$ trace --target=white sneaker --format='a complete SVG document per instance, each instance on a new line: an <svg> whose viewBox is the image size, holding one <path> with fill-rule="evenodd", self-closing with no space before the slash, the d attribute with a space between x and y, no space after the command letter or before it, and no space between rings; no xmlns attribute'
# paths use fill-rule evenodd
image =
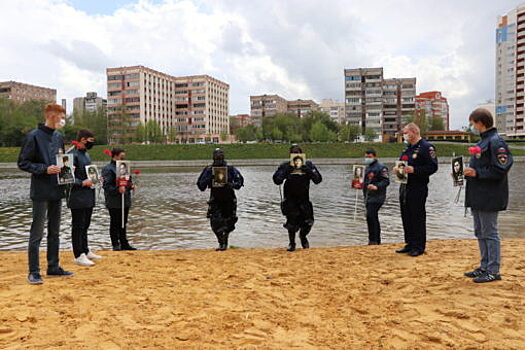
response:
<svg viewBox="0 0 525 350"><path fill-rule="evenodd" d="M90 250L87 255L87 258L92 259L102 259L103 257L94 253L94 252Z"/></svg>
<svg viewBox="0 0 525 350"><path fill-rule="evenodd" d="M87 258L87 257L84 253L74 260L74 263L81 266L91 266L95 265L95 263Z"/></svg>

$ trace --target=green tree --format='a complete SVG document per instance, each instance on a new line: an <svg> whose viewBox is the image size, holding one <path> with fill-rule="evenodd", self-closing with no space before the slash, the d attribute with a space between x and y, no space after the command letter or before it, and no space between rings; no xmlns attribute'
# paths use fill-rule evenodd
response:
<svg viewBox="0 0 525 350"><path fill-rule="evenodd" d="M368 127L365 131L364 136L365 140L369 142L373 141L377 138L377 134L373 129L369 128Z"/></svg>
<svg viewBox="0 0 525 350"><path fill-rule="evenodd" d="M352 124L348 124L341 129L339 133L339 140L344 141L348 141L353 142L359 137L361 129L358 125Z"/></svg>
<svg viewBox="0 0 525 350"><path fill-rule="evenodd" d="M429 130L437 130L441 131L445 129L443 119L437 116L433 116L430 120L430 125Z"/></svg>
<svg viewBox="0 0 525 350"><path fill-rule="evenodd" d="M326 142L329 141L335 141L337 137L335 133L331 130L329 130L327 126L320 121L316 121L312 126L310 131L309 138L312 141Z"/></svg>

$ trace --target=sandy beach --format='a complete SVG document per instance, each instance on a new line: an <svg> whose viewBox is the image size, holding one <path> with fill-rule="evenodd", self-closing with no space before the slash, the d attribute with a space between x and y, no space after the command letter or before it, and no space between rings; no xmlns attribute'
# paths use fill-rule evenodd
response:
<svg viewBox="0 0 525 350"><path fill-rule="evenodd" d="M478 259L477 241L473 240L449 240L429 241L426 255L416 258L395 254L393 250L401 245L320 248L288 253L283 249L232 249L226 252L207 250L173 251L100 252L105 258L90 268L73 265L70 251L61 251L62 266L76 273L72 278L45 278L45 284L34 286L26 283L27 254L19 252L0 252L0 349L312 349L525 349L525 240L507 239L503 241L502 281L476 285L461 274L475 266ZM45 262L45 252L40 257Z"/></svg>

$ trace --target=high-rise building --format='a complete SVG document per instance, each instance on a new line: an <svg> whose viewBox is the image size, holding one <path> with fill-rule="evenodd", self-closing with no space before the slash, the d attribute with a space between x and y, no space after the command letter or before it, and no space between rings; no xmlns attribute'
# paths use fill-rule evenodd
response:
<svg viewBox="0 0 525 350"><path fill-rule="evenodd" d="M253 123L259 126L263 125L262 124L262 120L266 117L272 117L277 114L286 113L287 111L287 100L280 96L275 94L273 95L264 95L256 96L250 96L250 114L252 117Z"/></svg>
<svg viewBox="0 0 525 350"><path fill-rule="evenodd" d="M496 93L495 100L496 108L495 123L500 133L512 138L515 137L525 136L524 121L524 95L525 73L525 3L515 8L505 15L498 17L496 32Z"/></svg>
<svg viewBox="0 0 525 350"><path fill-rule="evenodd" d="M323 99L319 106L319 110L329 115L331 119L335 122L342 124L345 122L345 103L332 100L333 99Z"/></svg>
<svg viewBox="0 0 525 350"><path fill-rule="evenodd" d="M234 134L236 129L243 128L251 124L254 124L250 115L248 114L239 114L237 115L230 116L230 131L233 135Z"/></svg>
<svg viewBox="0 0 525 350"><path fill-rule="evenodd" d="M208 75L200 75L181 77L176 77L142 66L131 66L133 67L107 68L108 98L108 132L111 143L120 142L133 136L139 124L144 124L151 120L157 122L165 135L176 135L176 142L186 143L219 142L221 134L229 134L228 104L229 94L229 85Z"/></svg>
<svg viewBox="0 0 525 350"><path fill-rule="evenodd" d="M97 96L97 92L88 92L85 97L80 97L74 98L73 103L73 112L75 113L88 112L93 113L100 109L101 109L105 112L107 105L107 100Z"/></svg>
<svg viewBox="0 0 525 350"><path fill-rule="evenodd" d="M3 96L8 98L16 103L20 103L32 100L37 100L56 103L56 95L57 93L55 89L48 88L12 81L7 81L5 82L0 82L0 97Z"/></svg>
<svg viewBox="0 0 525 350"><path fill-rule="evenodd" d="M423 92L416 96L416 115L421 115L422 111L424 111L424 114L427 121L434 117L440 117L443 121L443 130L450 130L449 107L448 102L446 98L442 96L441 92L437 91L432 91L428 92Z"/></svg>
<svg viewBox="0 0 525 350"><path fill-rule="evenodd" d="M345 69L345 113L346 123L360 126L363 132L371 129L377 136L378 140L394 140L408 118L414 115L415 108L416 78L401 78L385 79L383 73L383 67L377 68L367 68Z"/></svg>
<svg viewBox="0 0 525 350"><path fill-rule="evenodd" d="M298 100L293 100L287 101L287 113L292 113L296 115L300 118L303 118L308 113L312 111L317 110L319 109L319 105L315 102L312 100L308 100L296 99Z"/></svg>

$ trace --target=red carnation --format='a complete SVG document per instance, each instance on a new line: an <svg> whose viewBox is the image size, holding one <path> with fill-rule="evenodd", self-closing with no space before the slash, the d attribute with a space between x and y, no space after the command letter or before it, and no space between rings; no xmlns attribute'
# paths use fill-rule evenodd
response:
<svg viewBox="0 0 525 350"><path fill-rule="evenodd" d="M79 142L77 141L70 141L70 143L76 146L78 146Z"/></svg>
<svg viewBox="0 0 525 350"><path fill-rule="evenodd" d="M402 161L408 161L408 159L409 159L407 155L403 155L401 158Z"/></svg>
<svg viewBox="0 0 525 350"><path fill-rule="evenodd" d="M112 157L112 152L110 150L106 149L102 151L104 152L104 153L110 157Z"/></svg>
<svg viewBox="0 0 525 350"><path fill-rule="evenodd" d="M135 174L137 175L141 173L143 171L141 170L135 170L134 173Z"/></svg>
<svg viewBox="0 0 525 350"><path fill-rule="evenodd" d="M468 150L470 155L472 155L481 154L481 150L482 151L480 147L479 146L475 146L473 147L469 147Z"/></svg>

